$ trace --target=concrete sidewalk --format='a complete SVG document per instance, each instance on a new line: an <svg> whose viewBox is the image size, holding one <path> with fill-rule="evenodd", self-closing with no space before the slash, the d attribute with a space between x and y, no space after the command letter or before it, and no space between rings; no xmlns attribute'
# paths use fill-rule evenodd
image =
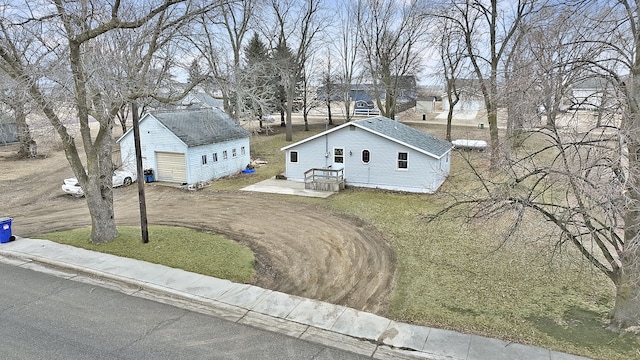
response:
<svg viewBox="0 0 640 360"><path fill-rule="evenodd" d="M478 336L396 322L376 315L311 299L307 299L249 285L236 283L151 263L86 250L45 240L19 238L15 241L0 245L0 261L18 266L51 273L58 276L112 288L130 295L147 298L226 319L238 323L275 332L368 356L377 359L506 360L522 359L531 360L576 360L585 358L537 347L524 345Z"/></svg>

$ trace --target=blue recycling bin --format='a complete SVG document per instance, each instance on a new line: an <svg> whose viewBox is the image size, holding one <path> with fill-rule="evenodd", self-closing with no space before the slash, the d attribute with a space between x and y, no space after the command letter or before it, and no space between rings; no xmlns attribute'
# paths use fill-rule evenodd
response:
<svg viewBox="0 0 640 360"><path fill-rule="evenodd" d="M144 181L146 183L150 183L155 181L154 176L153 169L146 169L143 171Z"/></svg>
<svg viewBox="0 0 640 360"><path fill-rule="evenodd" d="M8 217L0 217L0 243L7 243L13 240L15 239L12 235L11 225L12 223L12 219Z"/></svg>

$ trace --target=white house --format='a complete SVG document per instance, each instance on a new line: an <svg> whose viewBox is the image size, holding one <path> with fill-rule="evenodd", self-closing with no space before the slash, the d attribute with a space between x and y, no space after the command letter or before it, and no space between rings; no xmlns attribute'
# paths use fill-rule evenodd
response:
<svg viewBox="0 0 640 360"><path fill-rule="evenodd" d="M449 142L385 117L379 116L346 123L334 128L282 148L286 153L286 178L295 181L305 181L305 172L311 169L343 169L346 185L421 193L434 193L448 176L450 169L450 156L453 145Z"/></svg>
<svg viewBox="0 0 640 360"><path fill-rule="evenodd" d="M616 96L612 94L611 86L607 83L606 79L598 78L588 78L578 82L571 87L571 108L579 110L596 110L603 106L606 101L608 94L610 99Z"/></svg>
<svg viewBox="0 0 640 360"><path fill-rule="evenodd" d="M191 184L201 181L208 181L236 173L246 168L250 161L250 133L239 125L222 110L215 108L209 109L161 111L155 111L144 114L139 123L143 169L153 169L155 180L185 184ZM122 167L136 174L135 151L133 133L131 128L116 141L120 144Z"/></svg>

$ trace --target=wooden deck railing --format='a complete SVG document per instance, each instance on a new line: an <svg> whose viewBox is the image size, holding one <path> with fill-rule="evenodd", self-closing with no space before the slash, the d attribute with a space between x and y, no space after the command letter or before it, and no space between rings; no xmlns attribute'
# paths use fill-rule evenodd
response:
<svg viewBox="0 0 640 360"><path fill-rule="evenodd" d="M336 192L344 188L344 169L313 168L304 172L305 185L305 189L319 190L324 191L332 191Z"/></svg>
<svg viewBox="0 0 640 360"><path fill-rule="evenodd" d="M344 169L337 169L317 168L313 168L308 170L304 172L305 182L329 181L333 181L338 182L342 181L344 177Z"/></svg>

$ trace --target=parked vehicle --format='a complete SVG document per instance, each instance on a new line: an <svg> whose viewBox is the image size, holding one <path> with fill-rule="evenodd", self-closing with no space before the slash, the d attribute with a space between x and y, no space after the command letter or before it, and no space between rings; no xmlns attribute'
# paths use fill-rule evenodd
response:
<svg viewBox="0 0 640 360"><path fill-rule="evenodd" d="M118 170L113 172L112 181L113 187L128 186L132 184L137 178L131 173L127 171L122 171ZM84 197L84 192L79 183L77 178L68 178L63 180L62 190L66 193L71 195L75 197Z"/></svg>

